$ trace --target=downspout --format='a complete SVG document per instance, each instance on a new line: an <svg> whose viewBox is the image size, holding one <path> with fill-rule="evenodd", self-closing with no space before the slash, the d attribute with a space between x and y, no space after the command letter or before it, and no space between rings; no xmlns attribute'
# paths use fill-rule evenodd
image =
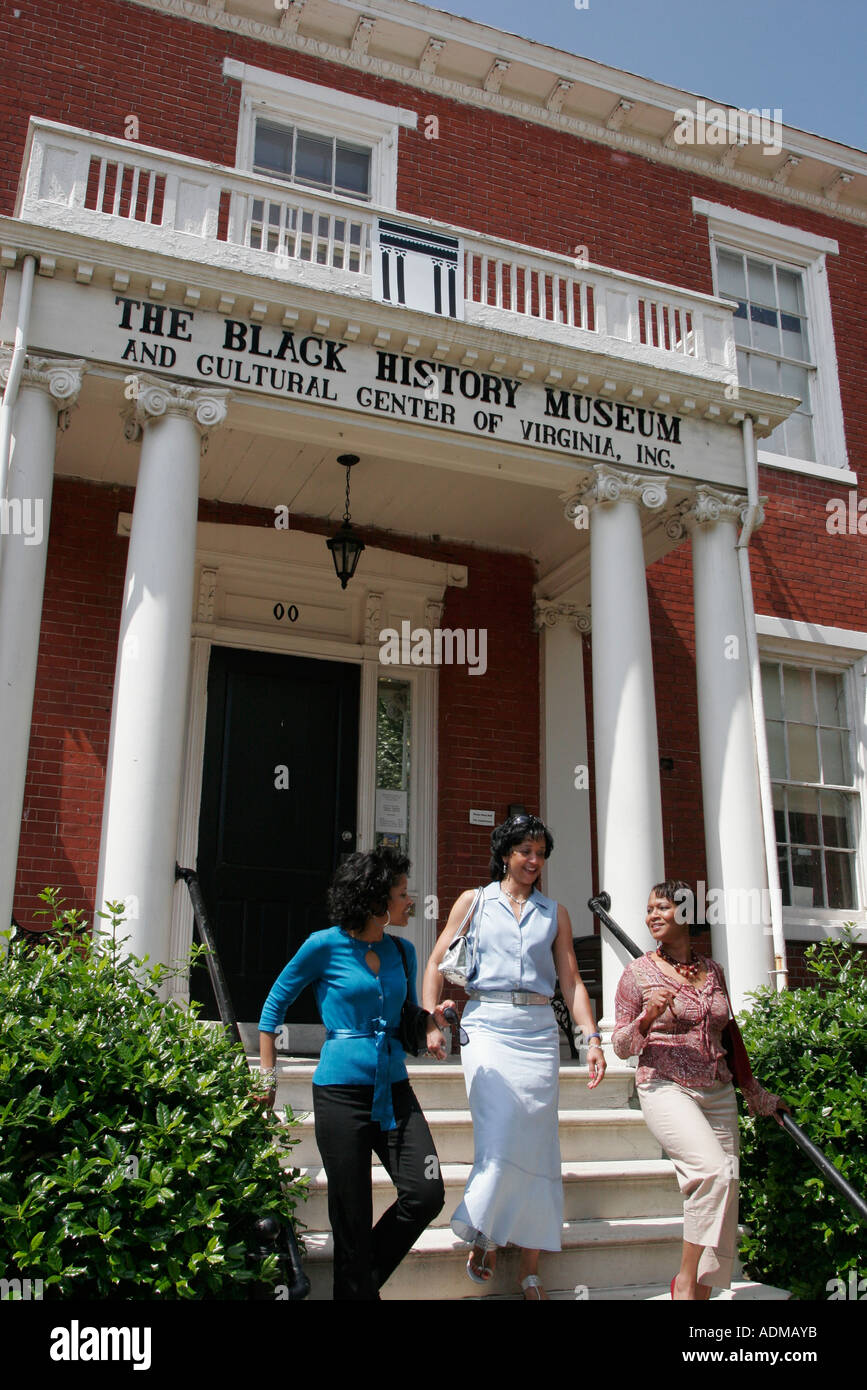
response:
<svg viewBox="0 0 867 1390"><path fill-rule="evenodd" d="M12 438L12 419L23 370L30 322L33 287L37 259L32 255L26 255L22 262L20 291L12 357L6 386L0 410L0 500L5 499L6 495Z"/></svg>
<svg viewBox="0 0 867 1390"><path fill-rule="evenodd" d="M753 593L748 548L760 509L758 490L758 469L752 417L746 415L742 422L742 435L748 494L748 504L742 530L736 545L737 550L750 673L755 746L757 758L775 961L774 974L777 991L781 992L788 984L786 950L782 914L782 900L776 844L773 802Z"/></svg>

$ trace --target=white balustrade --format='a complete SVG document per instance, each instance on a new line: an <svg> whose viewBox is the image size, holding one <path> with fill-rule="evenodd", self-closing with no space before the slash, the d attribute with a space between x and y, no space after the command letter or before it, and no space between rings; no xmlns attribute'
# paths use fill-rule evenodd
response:
<svg viewBox="0 0 867 1390"><path fill-rule="evenodd" d="M145 249L373 299L372 259L377 219L383 213L410 226L459 236L463 248L464 299L458 315L486 327L686 371L715 380L729 380L737 370L731 308L719 299L522 245L293 186L280 181L32 117L16 214L20 219Z"/></svg>

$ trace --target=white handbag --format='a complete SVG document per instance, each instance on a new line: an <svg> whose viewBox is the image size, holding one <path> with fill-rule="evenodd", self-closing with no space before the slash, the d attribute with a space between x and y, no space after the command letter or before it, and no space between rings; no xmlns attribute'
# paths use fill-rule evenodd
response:
<svg viewBox="0 0 867 1390"><path fill-rule="evenodd" d="M475 949L471 960L468 946L466 929L473 918L484 890L481 886L477 891L471 907L438 967L439 971L448 982L465 988L475 957Z"/></svg>

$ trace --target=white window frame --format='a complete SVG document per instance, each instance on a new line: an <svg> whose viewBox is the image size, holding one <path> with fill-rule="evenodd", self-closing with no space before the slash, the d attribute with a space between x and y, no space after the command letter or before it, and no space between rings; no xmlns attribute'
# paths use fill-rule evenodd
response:
<svg viewBox="0 0 867 1390"><path fill-rule="evenodd" d="M718 289L718 249L754 254L802 271L810 345L814 361L812 410L816 460L802 460L758 448L758 462L764 465L815 476L840 478L848 484L857 485L856 475L849 473L826 262L826 255L839 253L838 241L742 212L734 208L692 198L693 212L708 219L714 294L730 299Z"/></svg>
<svg viewBox="0 0 867 1390"><path fill-rule="evenodd" d="M761 658L821 668L842 676L852 725L852 752L854 772L854 791L859 803L858 834L855 846L855 861L857 892L861 907L857 909L827 909L783 907L784 930L787 940L810 942L839 937L842 926L847 922L854 922L859 940L867 944L867 633L766 616L756 615Z"/></svg>
<svg viewBox="0 0 867 1390"><path fill-rule="evenodd" d="M236 167L253 171L255 123L257 117L279 124L283 123L359 145L369 146L371 151L370 199L352 199L347 195L324 194L389 211L396 211L398 140L400 127L416 129L418 121L417 113L269 71L226 58L223 63L223 76L242 83L236 150ZM308 193L322 193L308 184L287 183Z"/></svg>

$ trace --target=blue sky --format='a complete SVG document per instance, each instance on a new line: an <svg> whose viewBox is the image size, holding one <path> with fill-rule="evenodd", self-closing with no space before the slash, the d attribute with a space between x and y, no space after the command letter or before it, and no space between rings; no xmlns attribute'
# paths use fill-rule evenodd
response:
<svg viewBox="0 0 867 1390"><path fill-rule="evenodd" d="M576 9L574 0L431 0L435 7L712 98L721 105L781 109L784 123L864 149L867 139L867 102L865 68L867 45L867 0L697 0L590 0L588 9Z"/></svg>

